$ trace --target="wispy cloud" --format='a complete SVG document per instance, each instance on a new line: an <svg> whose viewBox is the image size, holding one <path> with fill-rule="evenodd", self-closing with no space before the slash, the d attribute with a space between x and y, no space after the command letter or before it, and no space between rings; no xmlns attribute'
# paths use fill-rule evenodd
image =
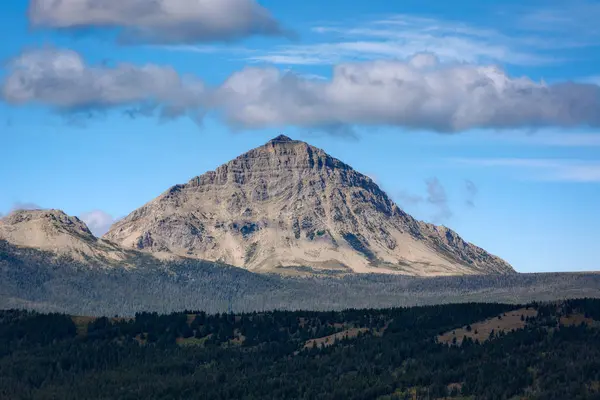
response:
<svg viewBox="0 0 600 400"><path fill-rule="evenodd" d="M296 45L282 46L262 54L249 56L248 60L256 62L270 62L276 64L333 64L348 61L360 61L385 58L390 59L404 59L418 52L430 52L436 54L443 61L449 60L473 63L478 62L499 62L517 65L535 65L555 63L561 61L555 54L543 51L574 45L566 40L556 40L549 42L538 36L521 34L508 35L497 29L474 26L462 22L400 14L363 22L357 26L334 24L313 27L312 31L322 36L317 42L309 45Z"/></svg>
<svg viewBox="0 0 600 400"><path fill-rule="evenodd" d="M585 132L581 132L569 130L558 130L547 128L548 129L530 130L508 130L501 133L503 134L481 135L480 137L482 141L496 145L513 145L539 147L600 147L600 132L591 131ZM477 144L481 142L474 139L469 141L469 144Z"/></svg>
<svg viewBox="0 0 600 400"><path fill-rule="evenodd" d="M425 181L426 190L424 196L403 190L399 192L394 196L400 207L413 207L422 204L427 204L434 209L434 213L431 217L431 219L435 224L452 217L453 213L450 208L447 193L444 186L436 176Z"/></svg>
<svg viewBox="0 0 600 400"><path fill-rule="evenodd" d="M32 210L45 209L39 205L35 203L30 202L26 202L16 201L18 202L13 203L9 210L7 210L6 214L4 214L0 212L0 218L13 212L19 210Z"/></svg>
<svg viewBox="0 0 600 400"><path fill-rule="evenodd" d="M427 202L437 208L437 213L431 218L435 222L440 222L451 217L453 214L449 206L448 202L448 198L444 187L437 178L432 178L426 181L427 191Z"/></svg>
<svg viewBox="0 0 600 400"><path fill-rule="evenodd" d="M395 197L399 205L403 207L417 205L421 203L425 200L423 196L411 193L405 190L400 190Z"/></svg>
<svg viewBox="0 0 600 400"><path fill-rule="evenodd" d="M600 5L597 1L579 0L556 2L549 2L542 7L530 8L526 6L521 6L521 12L512 14L518 16L513 20L523 29L531 31L539 31L545 33L551 33L568 37L575 33L580 37L580 43L596 43L600 36L600 28L597 21L600 16Z"/></svg>
<svg viewBox="0 0 600 400"><path fill-rule="evenodd" d="M513 158L462 158L460 159L452 159L451 162L470 166L497 168L509 168L515 170L521 179L524 175L529 179L545 181L559 181L588 183L595 182L600 182L600 161L588 160L558 159Z"/></svg>
<svg viewBox="0 0 600 400"><path fill-rule="evenodd" d="M246 61L261 63L268 63L284 65L312 65L333 64L337 58L332 54L327 54L327 60L320 54L310 54L311 51L304 52L298 49L288 50L283 49L278 53L274 53L263 55L256 55L247 57Z"/></svg>
<svg viewBox="0 0 600 400"><path fill-rule="evenodd" d="M600 132L596 133L577 133L547 134L541 133L534 135L525 135L515 139L521 144L525 144L546 146L567 147L596 147L600 146Z"/></svg>
<svg viewBox="0 0 600 400"><path fill-rule="evenodd" d="M576 80L579 82L584 83L586 83L600 85L600 75L595 75L597 76L591 76Z"/></svg>
<svg viewBox="0 0 600 400"><path fill-rule="evenodd" d="M464 182L464 184L463 188L465 192L465 203L467 206L472 208L475 207L475 198L477 195L479 190L475 183L472 181L467 179Z"/></svg>
<svg viewBox="0 0 600 400"><path fill-rule="evenodd" d="M15 202L11 207L11 208L8 213L18 210L35 210L42 209L44 208L35 203L29 202Z"/></svg>
<svg viewBox="0 0 600 400"><path fill-rule="evenodd" d="M227 53L234 53L238 54L249 53L253 53L256 51L251 49L243 47L235 46L227 46L205 45L148 45L144 47L148 48L165 50L179 52L197 53L204 54Z"/></svg>

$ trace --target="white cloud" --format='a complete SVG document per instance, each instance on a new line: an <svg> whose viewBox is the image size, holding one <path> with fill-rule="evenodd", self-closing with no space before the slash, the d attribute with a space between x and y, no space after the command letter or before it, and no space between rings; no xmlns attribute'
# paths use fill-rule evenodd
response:
<svg viewBox="0 0 600 400"><path fill-rule="evenodd" d="M519 177L523 177L523 170L528 170L528 177L532 179L546 181L560 181L588 183L595 182L600 182L600 162L587 160L555 159L510 158L484 158L480 159L476 158L470 159L453 159L452 162L471 166L505 168L511 168L518 171Z"/></svg>
<svg viewBox="0 0 600 400"><path fill-rule="evenodd" d="M44 49L26 52L12 61L2 88L3 99L13 104L40 103L64 113L91 112L125 108L131 116L149 116L157 112L166 119L186 115L199 120L207 110L214 112L234 127L249 128L296 126L346 132L353 126L396 126L445 132L454 132L480 128L506 129L553 126L564 127L600 125L600 88L596 85L567 82L552 84L536 82L524 77L512 78L498 67L456 63L442 64L432 53L418 54L406 61L378 61L335 65L331 79L316 79L271 67L263 68L246 68L233 74L221 85L209 88L197 77L180 75L173 69L150 64L142 66L123 64L112 66L86 64L78 54L68 50Z"/></svg>
<svg viewBox="0 0 600 400"><path fill-rule="evenodd" d="M29 10L29 18L32 25L38 27L67 29L93 27L114 28L121 29L121 39L127 42L171 43L193 43L198 42L232 40L254 35L282 35L286 33L268 11L253 0L76 0L31 0Z"/></svg>
<svg viewBox="0 0 600 400"><path fill-rule="evenodd" d="M594 85L563 83L549 85L532 81L526 78L512 78L496 67L464 64L440 64L432 54L422 54L405 61L379 61L336 65L330 81L310 81L290 73L283 73L275 68L247 68L231 76L217 91L218 106L231 124L244 127L257 128L269 126L293 125L311 127L333 127L357 125L386 125L446 132L467 130L475 128L497 128L502 129L522 127L600 125L600 88Z"/></svg>
<svg viewBox="0 0 600 400"><path fill-rule="evenodd" d="M116 221L112 216L103 211L99 210L94 210L81 214L79 217L88 227L93 234L97 237L103 236Z"/></svg>
<svg viewBox="0 0 600 400"><path fill-rule="evenodd" d="M192 77L182 77L174 69L150 64L142 66L137 66L130 64L119 64L113 67L102 65L94 66L86 64L79 54L69 50L47 48L25 52L10 62L9 66L10 72L2 85L2 95L5 100L13 104L40 103L62 112L95 111L119 107L131 107L130 114L141 113L152 114L157 108L162 116L168 118L192 113L195 118L202 116L202 101L205 89L203 83Z"/></svg>

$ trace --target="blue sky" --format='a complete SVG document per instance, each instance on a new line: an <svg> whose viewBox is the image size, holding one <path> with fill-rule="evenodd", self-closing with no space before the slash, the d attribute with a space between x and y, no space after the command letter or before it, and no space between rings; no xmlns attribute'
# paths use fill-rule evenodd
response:
<svg viewBox="0 0 600 400"><path fill-rule="evenodd" d="M59 208L70 214L82 216L97 231L102 231L112 219L124 216L170 187L214 168L282 132L320 147L376 180L402 208L418 218L452 227L464 238L500 256L521 272L599 270L595 249L599 238L600 170L600 50L600 3L587 1L558 2L428 1L306 1L298 2L234 0L210 1L161 0L162 9L140 11L140 0L104 0L105 10L87 9L89 0L65 0L51 8L48 0L15 0L1 4L0 23L4 39L0 44L1 78L0 119L0 214L17 207Z"/></svg>

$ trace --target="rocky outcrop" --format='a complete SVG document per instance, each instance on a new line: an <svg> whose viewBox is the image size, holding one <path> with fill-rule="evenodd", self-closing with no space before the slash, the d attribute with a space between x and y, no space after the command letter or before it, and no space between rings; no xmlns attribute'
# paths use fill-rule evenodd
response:
<svg viewBox="0 0 600 400"><path fill-rule="evenodd" d="M261 272L280 272L291 271L290 267L308 266L316 270L337 270L349 272L374 272L419 275L437 275L510 273L515 272L506 262L465 241L449 229L417 221L400 209L371 179L309 144L280 136L211 171L192 179L188 183L176 185L114 225L103 238L129 249L219 261Z"/></svg>

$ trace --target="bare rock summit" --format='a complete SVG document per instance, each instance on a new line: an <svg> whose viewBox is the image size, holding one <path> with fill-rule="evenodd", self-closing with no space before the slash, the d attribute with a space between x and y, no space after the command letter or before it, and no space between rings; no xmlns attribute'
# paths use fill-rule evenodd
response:
<svg viewBox="0 0 600 400"><path fill-rule="evenodd" d="M501 259L466 241L450 229L418 221L403 211L368 177L352 169L349 165L306 143L281 135L217 168L192 179L188 183L175 185L156 198L116 223L103 238L129 249L158 254L167 254L222 262L259 272L293 273L303 267L318 271L394 273L425 276L475 274L505 274L514 272L511 266Z"/></svg>

